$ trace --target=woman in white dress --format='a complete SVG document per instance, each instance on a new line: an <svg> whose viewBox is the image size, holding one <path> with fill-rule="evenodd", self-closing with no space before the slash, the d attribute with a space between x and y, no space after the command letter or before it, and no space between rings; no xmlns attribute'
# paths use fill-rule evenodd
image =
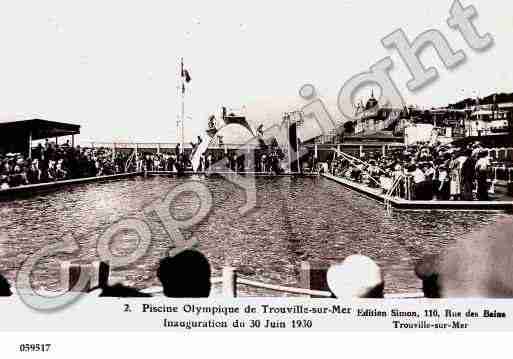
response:
<svg viewBox="0 0 513 359"><path fill-rule="evenodd" d="M449 163L450 183L450 200L456 200L460 197L461 193L461 183L460 166L459 162L453 154Z"/></svg>

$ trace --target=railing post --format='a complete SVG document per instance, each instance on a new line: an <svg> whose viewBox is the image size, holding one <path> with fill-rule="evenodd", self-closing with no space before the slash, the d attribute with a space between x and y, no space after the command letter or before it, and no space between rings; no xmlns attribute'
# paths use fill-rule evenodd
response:
<svg viewBox="0 0 513 359"><path fill-rule="evenodd" d="M67 291L69 290L70 276L70 270L71 262L67 261L63 261L65 262L61 262L60 269L60 285L63 290Z"/></svg>
<svg viewBox="0 0 513 359"><path fill-rule="evenodd" d="M222 272L223 285L222 286L223 295L224 297L235 298L237 295L237 288L236 277L237 279L236 269L233 267L223 267Z"/></svg>
<svg viewBox="0 0 513 359"><path fill-rule="evenodd" d="M75 291L79 289L84 292L88 292L91 287L90 278L91 280L90 270L90 266L83 266L66 261L66 262L61 263L61 285L65 291ZM81 275L87 275L87 281L86 285L82 288L74 288L79 283ZM85 271L85 273L82 272Z"/></svg>
<svg viewBox="0 0 513 359"><path fill-rule="evenodd" d="M327 272L329 265L324 262L319 262L313 263L306 261L302 261L300 267L300 286L306 289L324 291L330 291L327 281Z"/></svg>
<svg viewBox="0 0 513 359"><path fill-rule="evenodd" d="M102 288L108 285L110 270L109 264L105 262L96 261L89 265L72 264L69 260L61 263L60 272L60 277L62 289L66 291L79 290L85 292L87 292L94 288ZM86 276L85 280L86 284L81 288L74 288L79 282L81 276Z"/></svg>
<svg viewBox="0 0 513 359"><path fill-rule="evenodd" d="M91 264L91 275L90 288L103 288L107 286L109 281L110 271L110 265L106 262L100 261L96 261Z"/></svg>

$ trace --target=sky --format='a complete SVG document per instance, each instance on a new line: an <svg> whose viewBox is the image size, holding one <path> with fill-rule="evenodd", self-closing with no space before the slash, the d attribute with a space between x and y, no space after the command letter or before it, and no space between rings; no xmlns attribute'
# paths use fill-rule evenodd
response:
<svg viewBox="0 0 513 359"><path fill-rule="evenodd" d="M482 96L495 92L513 92L513 80L511 43L513 31L513 5L506 1L462 0L463 6L474 5L479 15L473 22L481 34L491 33L496 45L479 54L470 49L461 35L446 24L452 2L444 0L418 1L397 0L381 1L359 0L315 1L182 1L60 1L34 1L19 0L0 2L0 122L36 118L81 124L80 141L111 141L172 142L177 140L177 117L180 112L179 81L179 63L182 56L192 78L187 90L186 105L186 141L206 130L208 115L218 113L222 105L236 109L244 108L249 121L254 127L279 121L282 113L307 103L297 95L300 87L307 83L312 84L335 118L339 117L336 102L339 91L347 80L389 55L395 63L391 74L406 102L428 107L445 105L478 93ZM411 40L426 30L437 29L446 36L454 50L464 50L468 62L451 71L446 70L433 49L427 48L421 56L426 65L435 66L439 72L439 79L416 93L411 93L405 86L411 75L397 53L382 46L381 39L398 28L402 29ZM369 87L357 95L362 98L370 95ZM235 138L245 137L239 133L230 133Z"/></svg>

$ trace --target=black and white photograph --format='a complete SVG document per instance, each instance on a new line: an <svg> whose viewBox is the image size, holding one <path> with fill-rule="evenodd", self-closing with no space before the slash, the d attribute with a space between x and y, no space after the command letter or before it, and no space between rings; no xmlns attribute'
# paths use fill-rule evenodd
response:
<svg viewBox="0 0 513 359"><path fill-rule="evenodd" d="M0 2L0 308L0 331L75 331L240 331L305 332L326 331L456 332L513 330L513 209L513 76L512 63L513 8L509 2L468 0L405 1L189 1L20 1ZM9 348L14 352L59 352L58 344L20 341Z"/></svg>

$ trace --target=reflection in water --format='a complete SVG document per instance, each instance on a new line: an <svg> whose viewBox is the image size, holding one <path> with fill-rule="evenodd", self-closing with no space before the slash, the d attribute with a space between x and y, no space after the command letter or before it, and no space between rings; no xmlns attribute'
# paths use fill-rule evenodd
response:
<svg viewBox="0 0 513 359"><path fill-rule="evenodd" d="M298 268L301 261L321 259L342 260L348 255L360 253L374 258L384 270L387 292L419 290L420 283L413 274L414 261L428 253L436 253L462 235L493 222L505 214L474 212L395 212L388 217L382 206L323 178L262 177L256 178L257 203L255 208L241 218L237 210L245 204L245 195L242 189L224 179L196 177L212 191L214 207L206 219L192 228L182 231L186 239L193 235L199 240L201 249L212 263L214 275L219 275L222 267L228 264L239 268L244 275L263 281L291 285L298 285ZM35 197L0 203L0 270L13 282L16 271L28 256L46 245L60 241L67 235L71 235L80 244L80 252L74 256L62 254L46 258L40 262L33 275L35 287L54 289L59 285L59 262L66 260L89 262L97 259L96 240L114 222L128 217L146 220L152 231L152 243L145 256L129 267L113 269L113 276L129 285L141 288L159 284L155 272L159 259L166 254L172 243L155 213L144 213L143 208L157 198L161 198L175 186L191 179L154 177L146 179L138 178L100 184L86 184ZM201 199L192 193L183 193L174 200L170 208L176 220L192 217L201 205ZM128 231L115 234L110 250L116 255L127 255L137 248L138 236Z"/></svg>

